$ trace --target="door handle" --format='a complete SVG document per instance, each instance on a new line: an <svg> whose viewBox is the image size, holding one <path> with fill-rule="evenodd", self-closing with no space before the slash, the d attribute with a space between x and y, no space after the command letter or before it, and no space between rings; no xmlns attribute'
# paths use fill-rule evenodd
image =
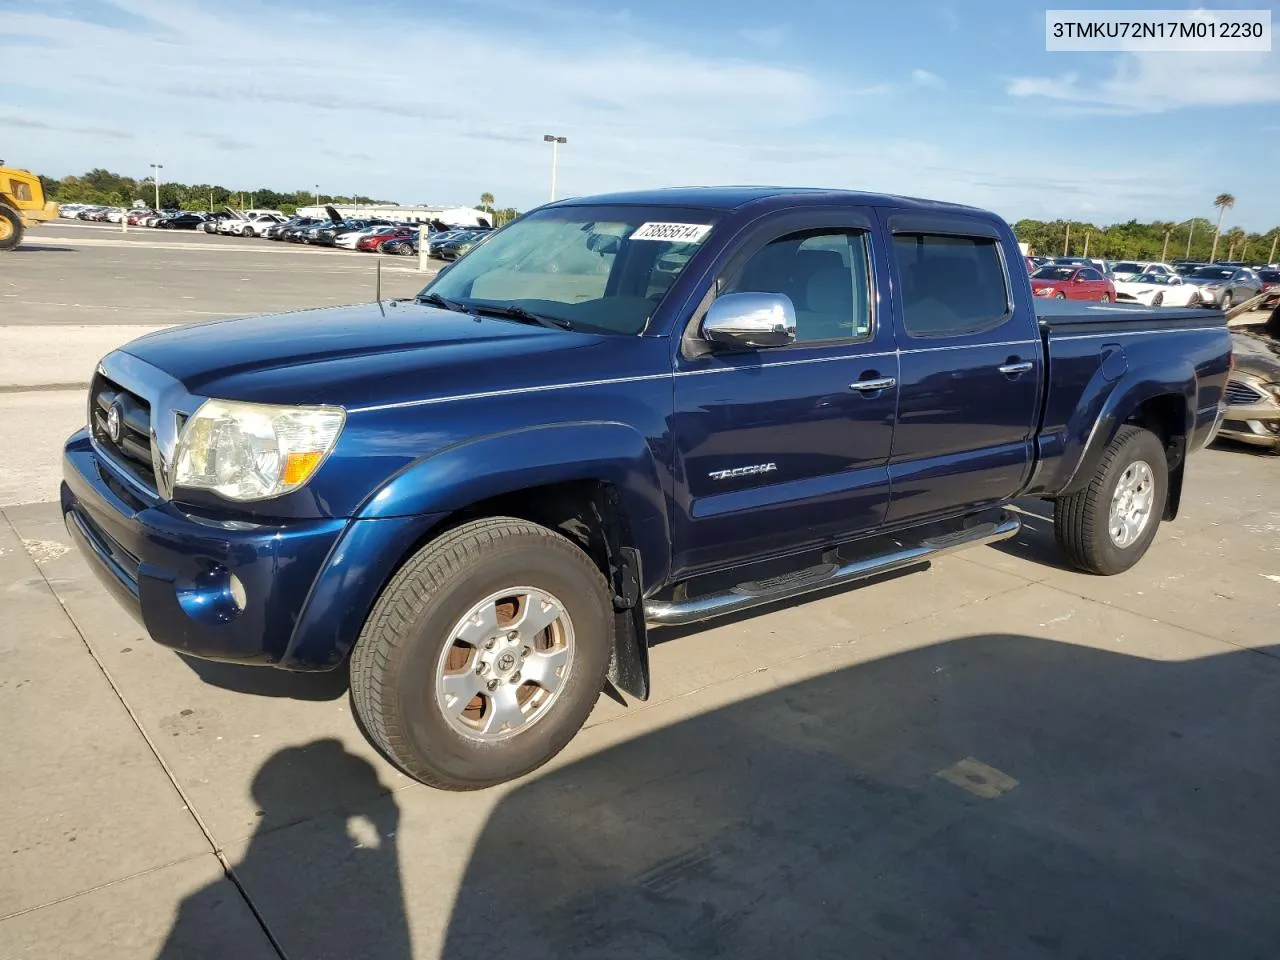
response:
<svg viewBox="0 0 1280 960"><path fill-rule="evenodd" d="M891 377L880 378L861 380L851 384L849 388L862 392L874 392L894 387L896 384L896 379Z"/></svg>
<svg viewBox="0 0 1280 960"><path fill-rule="evenodd" d="M1032 370L1034 366L1033 362L1029 361L1021 361L1007 363L998 367L999 372L1007 376L1011 376L1028 372Z"/></svg>

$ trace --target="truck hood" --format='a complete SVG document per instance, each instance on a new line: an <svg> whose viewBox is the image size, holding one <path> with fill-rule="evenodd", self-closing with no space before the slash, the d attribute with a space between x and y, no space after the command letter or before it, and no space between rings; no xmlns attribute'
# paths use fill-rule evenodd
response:
<svg viewBox="0 0 1280 960"><path fill-rule="evenodd" d="M388 404L585 379L627 375L621 354L630 354L625 345L640 338L563 331L490 317L479 318L409 301L320 309L186 325L143 336L120 349L178 379L193 395L265 403L327 403L353 407Z"/></svg>

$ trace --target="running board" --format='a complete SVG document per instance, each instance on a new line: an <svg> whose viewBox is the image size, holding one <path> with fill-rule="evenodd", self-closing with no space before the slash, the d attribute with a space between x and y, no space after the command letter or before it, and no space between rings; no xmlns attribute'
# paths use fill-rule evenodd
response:
<svg viewBox="0 0 1280 960"><path fill-rule="evenodd" d="M879 556L841 564L826 563L772 579L740 584L725 591L680 601L649 601L643 607L648 626L679 626L742 611L837 585L851 583L919 564L963 548L1004 540L1018 534L1020 521L1016 514L1005 511L998 521L985 523L944 536L925 540Z"/></svg>

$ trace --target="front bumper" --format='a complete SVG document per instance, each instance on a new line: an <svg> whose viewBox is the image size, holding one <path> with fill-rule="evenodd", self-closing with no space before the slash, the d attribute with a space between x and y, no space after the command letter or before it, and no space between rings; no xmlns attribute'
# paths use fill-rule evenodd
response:
<svg viewBox="0 0 1280 960"><path fill-rule="evenodd" d="M1248 387L1258 398L1255 402L1231 404L1228 408L1220 432L1220 436L1244 443L1280 451L1280 401L1269 393L1262 385L1249 383Z"/></svg>
<svg viewBox="0 0 1280 960"><path fill-rule="evenodd" d="M404 556L438 518L433 516L363 520L328 518L259 523L212 519L187 513L138 485L95 447L87 429L71 436L64 447L61 507L69 534L109 592L141 623L156 642L183 653L207 659L277 666L293 670L328 670L340 664L350 650L380 590ZM247 602L241 610L235 598L232 576L242 585Z"/></svg>

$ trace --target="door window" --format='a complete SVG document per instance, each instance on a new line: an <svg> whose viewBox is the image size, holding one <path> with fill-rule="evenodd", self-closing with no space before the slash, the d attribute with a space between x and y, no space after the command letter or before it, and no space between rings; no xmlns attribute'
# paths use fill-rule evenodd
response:
<svg viewBox="0 0 1280 960"><path fill-rule="evenodd" d="M32 192L30 186L27 182L15 180L10 180L9 183L12 194L16 201L21 202L31 202L32 198Z"/></svg>
<svg viewBox="0 0 1280 960"><path fill-rule="evenodd" d="M1097 282L1103 279L1102 275L1096 270L1090 268L1086 268L1080 272L1080 279L1091 282Z"/></svg>
<svg viewBox="0 0 1280 960"><path fill-rule="evenodd" d="M786 294L793 303L797 322L796 341L803 343L867 339L871 333L869 289L868 243L866 233L859 231L834 230L793 233L772 241L748 259L737 275L720 292L757 292Z"/></svg>
<svg viewBox="0 0 1280 960"><path fill-rule="evenodd" d="M894 235L894 249L900 279L904 328L914 338L942 338L978 333L1001 325L1009 315L1009 295L1004 266L996 240L992 238L919 233L902 233Z"/></svg>

